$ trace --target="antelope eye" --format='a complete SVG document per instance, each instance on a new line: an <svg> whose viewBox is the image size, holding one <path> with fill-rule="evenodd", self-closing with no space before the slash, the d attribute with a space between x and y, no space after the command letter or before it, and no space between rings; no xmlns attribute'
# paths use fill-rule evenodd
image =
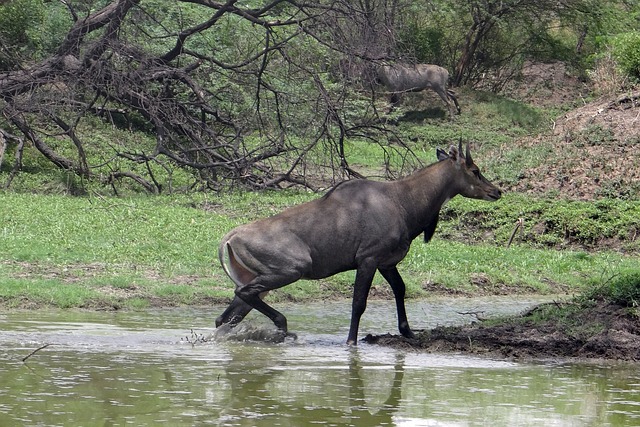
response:
<svg viewBox="0 0 640 427"><path fill-rule="evenodd" d="M478 178L480 178L480 171L476 169L477 170L474 170L472 171L474 175Z"/></svg>

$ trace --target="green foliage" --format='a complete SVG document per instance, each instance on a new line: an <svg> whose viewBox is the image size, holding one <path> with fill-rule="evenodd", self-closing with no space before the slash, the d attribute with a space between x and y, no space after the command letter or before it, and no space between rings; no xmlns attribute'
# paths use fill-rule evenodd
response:
<svg viewBox="0 0 640 427"><path fill-rule="evenodd" d="M33 27L30 32L37 41L37 45L36 58L41 59L55 52L66 35L67 31L73 24L72 18L63 2L50 2L45 2L44 17L41 25Z"/></svg>
<svg viewBox="0 0 640 427"><path fill-rule="evenodd" d="M37 29L42 22L44 17L44 8L41 0L10 0L0 5L0 39L4 48L0 53L0 67L5 68L16 64L11 64L15 59L7 56L10 52L14 55L33 48L37 40Z"/></svg>
<svg viewBox="0 0 640 427"><path fill-rule="evenodd" d="M405 28L403 28L400 36L399 49L415 59L417 63L423 63L442 64L444 60L444 51L445 34L441 26L432 26L427 19L415 19L410 21Z"/></svg>
<svg viewBox="0 0 640 427"><path fill-rule="evenodd" d="M427 7L420 3L410 2L404 5L405 12L402 16L395 54L403 58L408 58L418 62L438 64L448 69L452 73L456 64L460 40L460 35L465 33L465 29L470 25L469 17L460 9L460 3L444 2L431 2Z"/></svg>
<svg viewBox="0 0 640 427"><path fill-rule="evenodd" d="M42 20L44 15L44 11L41 0L10 0L3 3L0 9L0 34L7 45L11 47L17 47L26 45L30 39L29 33L31 28L36 27Z"/></svg>
<svg viewBox="0 0 640 427"><path fill-rule="evenodd" d="M634 270L636 271L626 272L621 274L612 280L610 287L610 298L612 302L620 305L637 307L640 306L640 270Z"/></svg>
<svg viewBox="0 0 640 427"><path fill-rule="evenodd" d="M60 2L44 2L40 0L9 0L0 6L0 39L5 49L0 50L0 68L9 68L17 66L21 60L38 60L54 52L70 27L72 22L65 5Z"/></svg>
<svg viewBox="0 0 640 427"><path fill-rule="evenodd" d="M589 58L599 50L598 38L605 34L616 34L637 27L638 6L625 2L602 2L594 0L579 0L560 5L530 1L488 1L481 3L462 1L433 1L427 6L408 5L404 25L399 33L398 54L444 65L453 70L462 65L463 56L472 54L471 62L465 65L463 82L480 83L485 73L504 76L499 79L510 78L525 60L531 59L535 61L560 61L573 65L578 74L584 75L589 64ZM495 86L499 89L505 82Z"/></svg>
<svg viewBox="0 0 640 427"><path fill-rule="evenodd" d="M373 113L366 94L328 81L326 69L336 60L336 52L293 26L280 25L269 28L254 24L240 14L226 13L208 29L189 35L183 48L190 52L174 64L179 68L190 69L190 61L202 61L191 76L204 93L212 94L206 103L242 132L228 140L239 153L250 153L281 138L287 149L282 159L266 161L263 170L285 168L312 141L317 140L319 129L328 131L324 158L319 151L309 153L315 164L335 165L326 153L334 153L333 141L341 137L342 130L329 115L317 113L325 107L309 97L321 87L346 126L359 135ZM484 79L485 72L511 67L516 71L526 58L538 60L573 60L581 35L590 39L588 50L593 48L594 34L614 33L626 25L627 32L613 38L620 63L632 71L637 60L637 32L627 31L639 7L621 3L580 0L546 11L536 2L490 1L480 8L476 2L439 0L427 3L398 2L397 26L390 34L397 35L397 56L445 65L452 73L460 61L475 18L481 18L484 25L476 50L469 51L472 62L469 68L478 81ZM105 183L110 172L128 171L151 181L156 178L165 191L191 186L209 173L219 179L215 171L192 171L179 173L173 161L143 163L125 158L152 154L156 144L149 124L141 125L141 116L129 111L131 133L113 131L111 123L89 123L84 117L74 131L82 141L95 177L95 182L71 180L66 173L52 174L40 188L73 194L83 194ZM493 146L508 142L512 137L534 133L548 120L550 114L505 98L492 98L487 94L463 93L460 97L463 113L458 122L442 127L443 109L432 105L412 111L392 113L406 123L397 133L420 142L415 149L419 152L426 146L446 145L461 137ZM118 36L136 52L159 55L174 46L178 34L210 19L210 9L195 3L151 0L130 11ZM11 0L0 8L0 34L3 40L12 40L37 57L54 50L72 23L70 14L63 3L37 0ZM78 154L74 144L67 138L60 137L43 125L39 127L43 139L58 153L74 160ZM178 100L190 102L190 89L176 84L155 82L145 87L151 98L160 97L165 90ZM46 169L35 157L41 153L27 147L25 170L32 172ZM81 17L102 6L104 2L73 3ZM357 158L357 163L376 168L387 161L388 149L377 149L374 167ZM275 21L295 6L285 2L270 11ZM114 184L126 191L140 191L140 187L126 177ZM24 189L35 183L34 176L15 179L14 186ZM257 62L251 62L264 51L266 39L275 48ZM123 60L117 66L134 68L140 65L137 59ZM76 123L76 111L65 114L57 112L65 121ZM10 144L1 172L8 173L9 157L14 152ZM518 178L514 169L499 174L511 182ZM261 8L263 2L243 2L243 6ZM321 23L313 30L320 36L325 29ZM178 135L176 141L187 145L188 138ZM379 140L380 133L367 138ZM215 134L229 135L228 129ZM86 100L86 94L73 94ZM310 72L319 72L314 80ZM98 31L87 38L100 36ZM439 126L429 126L436 120Z"/></svg>
<svg viewBox="0 0 640 427"><path fill-rule="evenodd" d="M583 297L584 301L597 300L604 300L610 303L626 307L640 307L640 270L636 269L630 269L628 270L623 270L612 278L602 284L594 285L592 289L585 293Z"/></svg>
<svg viewBox="0 0 640 427"><path fill-rule="evenodd" d="M544 30L537 33L530 34L528 55L526 56L536 61L545 62L561 61L569 63L575 63L577 59L577 55L575 47L577 38L575 33L568 31L556 31Z"/></svg>
<svg viewBox="0 0 640 427"><path fill-rule="evenodd" d="M625 73L628 77L634 81L640 81L640 31L630 31L613 36L610 40L610 42L612 49L612 55L623 73Z"/></svg>

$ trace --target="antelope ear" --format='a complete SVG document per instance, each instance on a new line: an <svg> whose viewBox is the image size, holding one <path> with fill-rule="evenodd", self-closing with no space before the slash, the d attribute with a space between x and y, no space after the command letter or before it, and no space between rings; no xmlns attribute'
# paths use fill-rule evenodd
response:
<svg viewBox="0 0 640 427"><path fill-rule="evenodd" d="M460 159L460 150L453 145L451 145L449 149L449 153L448 157L452 159L455 162L460 162L461 160L464 161L464 159Z"/></svg>
<svg viewBox="0 0 640 427"><path fill-rule="evenodd" d="M440 162L449 158L449 155L443 150L439 148L438 147L436 151L437 155L437 158Z"/></svg>
<svg viewBox="0 0 640 427"><path fill-rule="evenodd" d="M466 151L465 155L466 161L467 166L471 166L474 163L470 153L470 149L468 141L466 144Z"/></svg>

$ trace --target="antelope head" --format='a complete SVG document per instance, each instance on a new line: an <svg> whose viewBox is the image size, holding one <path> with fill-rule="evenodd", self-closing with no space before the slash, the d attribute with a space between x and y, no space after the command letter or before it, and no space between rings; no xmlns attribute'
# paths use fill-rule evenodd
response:
<svg viewBox="0 0 640 427"><path fill-rule="evenodd" d="M464 155L462 153L462 142L460 141L458 147L452 145L448 153L440 149L437 150L437 156L439 161L450 161L454 163L455 177L454 181L457 193L465 197L490 201L495 201L501 198L501 191L484 177L473 160L470 153L469 145L467 142Z"/></svg>

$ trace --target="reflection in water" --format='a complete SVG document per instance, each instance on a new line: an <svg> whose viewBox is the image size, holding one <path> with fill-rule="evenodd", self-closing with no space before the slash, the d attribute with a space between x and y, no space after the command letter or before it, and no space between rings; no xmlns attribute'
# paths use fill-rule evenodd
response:
<svg viewBox="0 0 640 427"><path fill-rule="evenodd" d="M207 342L193 346L180 340L191 328L211 332L212 311L177 310L136 313L84 313L80 312L14 313L0 315L0 426L26 425L141 426L171 425L262 426L386 426L512 426L615 426L640 425L640 371L632 364L517 363L450 355L427 354L368 345L350 348L343 345L349 309L333 305L291 310L300 339L282 343L224 340ZM376 321L366 325L370 332L395 328L394 311L372 305ZM22 363L21 359L38 347L51 344ZM437 312L438 307L421 305L420 310Z"/></svg>
<svg viewBox="0 0 640 427"><path fill-rule="evenodd" d="M390 387L389 395L377 411L372 413L369 408L365 395L365 386L361 374L362 368L359 360L357 356L353 357L349 366L350 380L349 388L352 413L351 418L358 420L358 425L394 425L393 420L393 416L398 409L402 398L402 385L404 374L404 354L399 352L396 355L396 360L393 371L394 375Z"/></svg>
<svg viewBox="0 0 640 427"><path fill-rule="evenodd" d="M396 362L393 367L390 387L386 390L386 383L379 391L387 395L386 401L373 407L365 395L374 391L367 388L363 379L363 365L360 354L356 349L348 350L346 356L347 366L337 363L333 366L316 367L316 372L307 368L294 367L290 370L282 366L278 369L272 369L275 359L287 358L285 349L268 349L271 354L248 367L244 349L240 346L232 349L232 358L226 369L226 377L230 386L228 401L222 402L221 418L230 425L247 426L271 426L276 424L294 426L301 426L313 421L324 425L392 426L394 413L399 409L402 394L402 381L404 374L404 354L395 353Z"/></svg>

